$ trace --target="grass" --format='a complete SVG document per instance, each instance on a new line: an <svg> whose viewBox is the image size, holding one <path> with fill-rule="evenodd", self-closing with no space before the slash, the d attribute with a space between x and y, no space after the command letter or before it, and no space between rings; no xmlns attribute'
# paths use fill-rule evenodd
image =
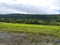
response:
<svg viewBox="0 0 60 45"><path fill-rule="evenodd" d="M41 33L48 34L52 34L56 35L60 37L60 26L56 26L46 25L36 25L32 24L34 25L30 24L19 24L15 23L17 24L11 23L6 23L0 22L0 30L7 31L15 31L22 32L20 31L25 32L30 32Z"/></svg>

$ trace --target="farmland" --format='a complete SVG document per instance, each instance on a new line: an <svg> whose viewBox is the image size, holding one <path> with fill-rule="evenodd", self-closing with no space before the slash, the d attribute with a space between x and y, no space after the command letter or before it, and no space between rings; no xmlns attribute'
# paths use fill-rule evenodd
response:
<svg viewBox="0 0 60 45"><path fill-rule="evenodd" d="M0 30L7 31L11 31L24 32L28 32L41 33L48 34L52 34L56 35L60 37L60 26L56 26L46 25L41 25L29 24L23 24L11 23L6 23L0 22Z"/></svg>
<svg viewBox="0 0 60 45"><path fill-rule="evenodd" d="M0 14L0 44L3 45L60 45L60 15L32 15L26 14L28 15L23 14L25 15L21 14L18 14L14 15L16 14L12 15L14 14L8 15L10 14L6 15L5 14L3 15Z"/></svg>

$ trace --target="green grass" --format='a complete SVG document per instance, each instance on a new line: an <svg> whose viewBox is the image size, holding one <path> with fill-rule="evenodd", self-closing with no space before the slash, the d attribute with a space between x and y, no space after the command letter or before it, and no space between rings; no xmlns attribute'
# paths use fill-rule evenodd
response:
<svg viewBox="0 0 60 45"><path fill-rule="evenodd" d="M28 24L19 24L15 23L17 24L11 23L6 23L0 22L0 30L7 31L15 31L22 32L20 31L25 32L30 32L41 33L48 34L52 34L56 35L60 37L60 26L56 26L46 25L40 25Z"/></svg>

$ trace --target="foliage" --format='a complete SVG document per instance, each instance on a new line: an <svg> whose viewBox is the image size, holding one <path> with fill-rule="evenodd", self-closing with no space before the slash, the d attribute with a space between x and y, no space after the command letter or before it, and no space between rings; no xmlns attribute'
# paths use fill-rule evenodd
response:
<svg viewBox="0 0 60 45"><path fill-rule="evenodd" d="M50 14L52 15L44 14L39 14L41 15L37 14L0 14L0 22L4 22L15 23L19 23L30 24L34 24L47 25L60 25L60 15L58 14Z"/></svg>

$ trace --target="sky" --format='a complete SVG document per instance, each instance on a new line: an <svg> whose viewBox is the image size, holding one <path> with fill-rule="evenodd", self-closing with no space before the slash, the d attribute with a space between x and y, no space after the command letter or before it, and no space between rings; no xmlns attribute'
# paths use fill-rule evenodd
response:
<svg viewBox="0 0 60 45"><path fill-rule="evenodd" d="M60 0L0 0L0 14L5 14L12 13L16 13L29 14L60 14Z"/></svg>

